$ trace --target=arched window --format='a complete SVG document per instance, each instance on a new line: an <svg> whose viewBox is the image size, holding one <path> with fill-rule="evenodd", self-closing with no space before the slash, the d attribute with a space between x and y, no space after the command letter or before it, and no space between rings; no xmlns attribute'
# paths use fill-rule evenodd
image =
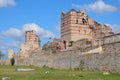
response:
<svg viewBox="0 0 120 80"><path fill-rule="evenodd" d="M83 24L87 23L86 22L86 21L83 17L82 20Z"/></svg>

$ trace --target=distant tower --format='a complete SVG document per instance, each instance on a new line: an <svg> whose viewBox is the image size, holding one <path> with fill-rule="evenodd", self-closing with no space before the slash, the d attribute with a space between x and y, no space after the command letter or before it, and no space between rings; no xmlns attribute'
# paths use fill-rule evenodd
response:
<svg viewBox="0 0 120 80"><path fill-rule="evenodd" d="M30 56L32 52L33 51L40 48L40 40L38 36L37 36L33 30L29 31L26 31L25 36L25 44L21 44L20 47L20 56L21 58L25 58Z"/></svg>
<svg viewBox="0 0 120 80"><path fill-rule="evenodd" d="M29 31L26 31L25 38L26 41L25 42L26 45L30 47L32 48L30 49L36 49L40 48L40 40L38 36L37 36L33 30Z"/></svg>
<svg viewBox="0 0 120 80"><path fill-rule="evenodd" d="M10 59L14 57L14 49L13 51L12 49L8 51L8 59Z"/></svg>
<svg viewBox="0 0 120 80"><path fill-rule="evenodd" d="M40 40L38 36L36 35L35 31L31 30L32 31L26 31L25 34L25 43L20 45L20 49L19 53L20 61L19 63L22 65L27 64L25 60L25 58L29 58L34 50L40 49Z"/></svg>

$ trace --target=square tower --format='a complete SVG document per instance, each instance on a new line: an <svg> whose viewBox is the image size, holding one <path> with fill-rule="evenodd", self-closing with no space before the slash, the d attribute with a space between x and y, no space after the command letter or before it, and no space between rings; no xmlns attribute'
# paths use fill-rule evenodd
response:
<svg viewBox="0 0 120 80"><path fill-rule="evenodd" d="M85 11L83 10L82 10L78 12L73 9L71 10L67 13L62 12L61 15L61 36L62 40L71 41L76 41L81 39L85 39L87 38L88 40L95 39L106 36L114 34L112 31L112 29L108 26L101 24L95 21L88 17Z"/></svg>
<svg viewBox="0 0 120 80"><path fill-rule="evenodd" d="M94 21L89 18L88 17L86 14L87 13L83 10L82 10L78 12L73 9L71 10L67 13L66 14L62 12L61 15L61 38L64 40L71 41L69 40L74 41L76 41L81 39L88 38L88 39L91 38L91 32L90 25L94 25Z"/></svg>
<svg viewBox="0 0 120 80"><path fill-rule="evenodd" d="M32 29L31 31L26 31L25 37L26 45L33 47L34 49L37 48L35 49L40 48L40 42L39 38Z"/></svg>

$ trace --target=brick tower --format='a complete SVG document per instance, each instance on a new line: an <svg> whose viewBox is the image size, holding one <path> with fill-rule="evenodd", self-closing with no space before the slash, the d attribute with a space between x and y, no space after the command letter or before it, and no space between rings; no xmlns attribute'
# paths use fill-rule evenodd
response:
<svg viewBox="0 0 120 80"><path fill-rule="evenodd" d="M26 31L25 38L26 41L25 42L27 46L29 46L34 49L40 48L40 42L39 38L35 33L33 30L31 31Z"/></svg>
<svg viewBox="0 0 120 80"><path fill-rule="evenodd" d="M66 14L62 12L61 17L61 38L64 40L70 41L69 40L75 41L85 38L90 38L90 34L91 30L89 26L89 24L93 25L95 23L91 20L90 20L86 14L86 12L82 10L83 11L77 12L76 11L72 9L72 10L67 13Z"/></svg>
<svg viewBox="0 0 120 80"><path fill-rule="evenodd" d="M25 36L25 43L20 45L20 56L21 58L25 58L30 56L32 52L33 51L40 48L40 40L38 36L37 36L33 30L29 31L26 31Z"/></svg>
<svg viewBox="0 0 120 80"><path fill-rule="evenodd" d="M87 16L86 12L83 10L82 10L78 12L73 9L71 10L67 13L62 12L61 15L61 36L62 40L71 41L69 40L73 41L77 41L78 40L87 38L88 39L92 39L93 37L95 38L104 37L104 36L113 34L112 29L109 27L105 25L102 25L93 20Z"/></svg>

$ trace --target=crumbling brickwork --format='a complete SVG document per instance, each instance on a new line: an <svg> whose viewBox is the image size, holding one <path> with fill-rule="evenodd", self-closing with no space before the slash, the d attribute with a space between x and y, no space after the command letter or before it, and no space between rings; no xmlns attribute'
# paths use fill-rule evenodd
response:
<svg viewBox="0 0 120 80"><path fill-rule="evenodd" d="M21 44L20 49L20 60L21 58L20 63L23 63L24 65L24 58L28 58L32 53L32 51L33 51L40 48L40 40L38 36L37 36L33 30L31 31L26 31L25 34L25 43L23 44Z"/></svg>
<svg viewBox="0 0 120 80"><path fill-rule="evenodd" d="M62 12L61 15L61 36L62 40L71 41L76 41L78 40L87 38L88 39L103 37L105 36L112 35L113 33L111 28L105 25L100 24L97 22L88 17L88 16L84 10L82 10L78 12L73 9L67 13Z"/></svg>

